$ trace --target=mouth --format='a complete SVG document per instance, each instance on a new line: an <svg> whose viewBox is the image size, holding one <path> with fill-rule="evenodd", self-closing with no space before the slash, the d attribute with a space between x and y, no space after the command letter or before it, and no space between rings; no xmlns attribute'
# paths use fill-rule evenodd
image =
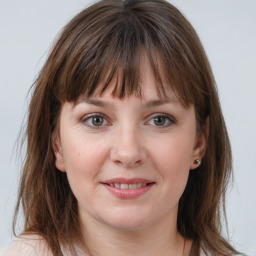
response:
<svg viewBox="0 0 256 256"><path fill-rule="evenodd" d="M115 178L115 179L108 180L100 183L105 186L105 188L115 196L122 199L132 199L137 198L141 196L151 190L151 189L155 183L155 182L145 179L138 178L132 179L119 178Z"/></svg>
<svg viewBox="0 0 256 256"><path fill-rule="evenodd" d="M131 189L136 189L152 185L155 183L153 182L149 182L151 183L130 183L132 184L124 183L102 183L108 186L124 190L126 189L133 190Z"/></svg>

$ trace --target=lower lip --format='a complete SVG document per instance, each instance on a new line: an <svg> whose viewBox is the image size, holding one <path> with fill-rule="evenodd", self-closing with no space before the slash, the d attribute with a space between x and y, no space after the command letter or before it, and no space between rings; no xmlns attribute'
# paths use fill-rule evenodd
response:
<svg viewBox="0 0 256 256"><path fill-rule="evenodd" d="M153 183L146 186L140 188L132 189L122 189L114 187L108 186L110 185L103 184L108 190L109 191L117 197L119 198L126 199L132 199L137 198L144 194L150 190L154 184L155 183Z"/></svg>

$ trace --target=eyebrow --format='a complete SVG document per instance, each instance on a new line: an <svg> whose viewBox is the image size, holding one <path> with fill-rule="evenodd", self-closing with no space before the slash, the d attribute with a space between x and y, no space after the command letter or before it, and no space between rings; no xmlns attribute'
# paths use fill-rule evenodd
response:
<svg viewBox="0 0 256 256"><path fill-rule="evenodd" d="M160 99L147 101L147 102L143 104L143 108L154 107L159 106L170 103L176 102L176 100L175 99L165 98L164 99ZM105 101L96 99L87 98L83 100L85 101L84 102L88 104L97 106L105 108L109 107L107 108L113 107L113 104Z"/></svg>
<svg viewBox="0 0 256 256"><path fill-rule="evenodd" d="M101 107L109 107L113 104L100 100L87 98L83 100L85 101L84 102L88 104L95 105Z"/></svg>
<svg viewBox="0 0 256 256"><path fill-rule="evenodd" d="M159 106L170 103L174 102L175 100L168 98L163 98L165 99L152 100L147 102L142 106L145 107L152 107Z"/></svg>

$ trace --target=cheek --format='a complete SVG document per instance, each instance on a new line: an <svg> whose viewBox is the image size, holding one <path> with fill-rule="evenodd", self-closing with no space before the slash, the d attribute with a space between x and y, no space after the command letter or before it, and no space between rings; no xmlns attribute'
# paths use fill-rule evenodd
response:
<svg viewBox="0 0 256 256"><path fill-rule="evenodd" d="M107 149L103 142L100 143L93 139L73 136L72 139L66 140L66 145L63 147L66 149L64 153L64 162L66 169L67 174L70 185L75 195L78 193L84 192L86 190L89 192L92 187L96 184L97 180L94 179L100 171L102 164L107 156Z"/></svg>
<svg viewBox="0 0 256 256"><path fill-rule="evenodd" d="M154 163L159 171L164 183L170 188L173 189L178 189L179 191L183 191L186 185L189 173L192 155L193 149L193 141L190 136L185 136L187 135L181 134L184 136L175 136L168 138L160 145L154 147L153 157Z"/></svg>
<svg viewBox="0 0 256 256"><path fill-rule="evenodd" d="M160 159L159 163L164 166L168 167L172 167L172 168L177 170L180 169L189 168L193 151L193 142L191 138L182 136L178 137L173 136L175 137L169 138L168 138L160 144L162 145L154 146L153 150L154 150L155 159Z"/></svg>
<svg viewBox="0 0 256 256"><path fill-rule="evenodd" d="M73 135L66 139L64 147L66 150L64 153L64 162L68 172L69 170L86 172L86 170L91 170L93 166L99 165L104 159L106 155L106 145L104 144L104 140L97 139L92 136L81 136L77 135Z"/></svg>

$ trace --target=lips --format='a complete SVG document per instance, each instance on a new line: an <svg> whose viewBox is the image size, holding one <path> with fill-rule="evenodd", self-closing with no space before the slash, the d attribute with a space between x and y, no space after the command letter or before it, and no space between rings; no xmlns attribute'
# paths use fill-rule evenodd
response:
<svg viewBox="0 0 256 256"><path fill-rule="evenodd" d="M107 180L101 183L107 188L108 192L109 191L114 195L119 198L126 199L131 199L136 198L144 194L151 189L155 182L152 181L147 179L137 178L130 179L122 178L115 178L113 179Z"/></svg>
<svg viewBox="0 0 256 256"><path fill-rule="evenodd" d="M135 183L131 184L123 183L109 183L111 184L106 184L112 187L123 189L134 189L143 187L148 186L146 185L150 183Z"/></svg>

